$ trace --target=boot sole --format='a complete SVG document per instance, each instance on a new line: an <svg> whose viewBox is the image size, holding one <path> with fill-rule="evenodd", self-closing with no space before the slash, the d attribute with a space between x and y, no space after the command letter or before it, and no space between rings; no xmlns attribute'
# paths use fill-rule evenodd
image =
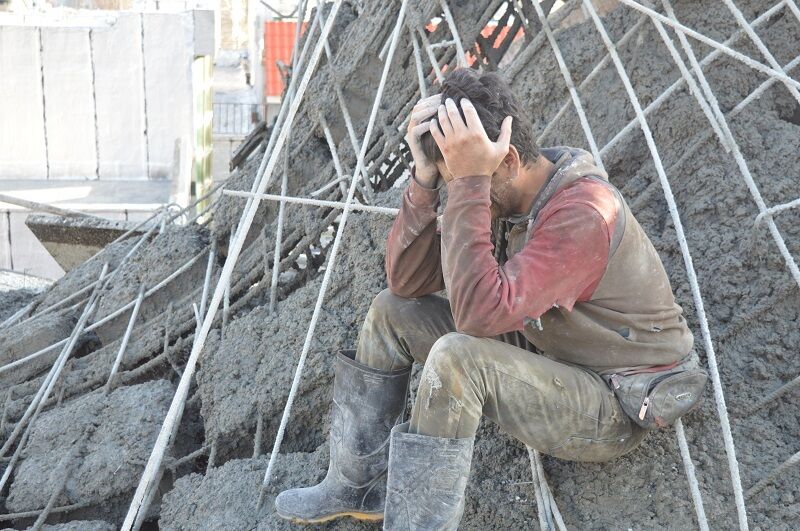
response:
<svg viewBox="0 0 800 531"><path fill-rule="evenodd" d="M384 515L383 512L379 513L353 512L343 512L313 519L306 519L295 517L281 515L279 511L277 514L282 518L283 518L297 524L319 524L343 517L350 517L358 520L375 522L383 520Z"/></svg>

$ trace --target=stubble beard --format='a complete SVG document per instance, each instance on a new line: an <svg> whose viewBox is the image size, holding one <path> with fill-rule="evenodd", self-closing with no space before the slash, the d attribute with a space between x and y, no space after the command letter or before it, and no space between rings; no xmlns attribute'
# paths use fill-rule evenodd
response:
<svg viewBox="0 0 800 531"><path fill-rule="evenodd" d="M492 219L505 218L510 216L513 212L513 190L511 186L512 178L499 178L493 176L490 189L490 199L491 203L490 208Z"/></svg>

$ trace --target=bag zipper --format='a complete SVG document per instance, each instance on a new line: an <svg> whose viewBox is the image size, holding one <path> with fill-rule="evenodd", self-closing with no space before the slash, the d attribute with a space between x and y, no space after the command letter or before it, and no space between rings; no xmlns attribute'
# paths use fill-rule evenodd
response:
<svg viewBox="0 0 800 531"><path fill-rule="evenodd" d="M643 401L638 416L640 420L644 420L650 402L650 398L648 395Z"/></svg>

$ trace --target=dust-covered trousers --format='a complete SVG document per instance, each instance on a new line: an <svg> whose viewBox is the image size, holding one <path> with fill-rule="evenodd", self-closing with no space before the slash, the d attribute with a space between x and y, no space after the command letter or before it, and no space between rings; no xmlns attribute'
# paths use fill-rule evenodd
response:
<svg viewBox="0 0 800 531"><path fill-rule="evenodd" d="M517 331L488 339L457 333L448 300L432 295L412 299L399 297L384 289L373 301L360 333L356 357L358 362L379 370L394 370L410 366L415 361L425 365L413 407L409 432L436 437L465 438L474 436L483 414L506 432L532 448L562 459L585 461L606 461L627 453L640 443L647 432L628 418L610 389L601 376L587 369L553 360L535 352L523 334Z"/></svg>

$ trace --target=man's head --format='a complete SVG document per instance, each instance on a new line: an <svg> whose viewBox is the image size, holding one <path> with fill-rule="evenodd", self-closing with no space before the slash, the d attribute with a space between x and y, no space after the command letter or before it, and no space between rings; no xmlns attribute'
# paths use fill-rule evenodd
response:
<svg viewBox="0 0 800 531"><path fill-rule="evenodd" d="M535 162L539 155L539 150L533 137L532 125L507 83L500 75L493 73L480 74L477 70L466 68L459 68L445 75L440 94L442 104L448 98L453 99L459 109L462 97L468 99L474 106L490 140L495 141L499 135L502 122L508 116L514 117L511 144L515 147L523 166ZM431 136L427 134L421 138L424 152L428 159L438 163L443 161L442 154Z"/></svg>
<svg viewBox="0 0 800 531"><path fill-rule="evenodd" d="M475 70L466 68L459 68L447 74L443 82L440 95L442 104L448 98L453 99L462 115L461 100L465 98L472 103L490 140L497 140L504 119L511 115L513 122L509 153L492 176L492 200L501 215L510 183L517 175L520 169L535 163L539 156L539 149L534 139L532 125L510 88L502 77L494 73L482 74ZM423 151L428 160L435 162L441 174L445 176L447 171L441 152L432 136L426 133L420 138Z"/></svg>

